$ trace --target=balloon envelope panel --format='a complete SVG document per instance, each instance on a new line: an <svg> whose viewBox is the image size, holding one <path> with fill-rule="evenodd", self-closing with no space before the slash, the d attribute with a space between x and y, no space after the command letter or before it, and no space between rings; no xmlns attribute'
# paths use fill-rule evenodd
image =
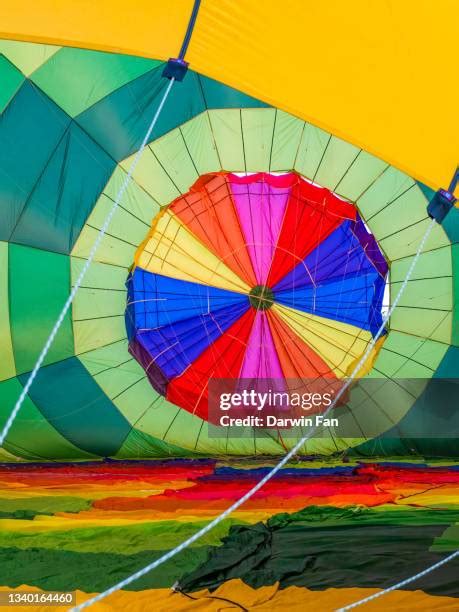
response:
<svg viewBox="0 0 459 612"><path fill-rule="evenodd" d="M213 173L230 181L243 216L252 214L243 178L234 174L261 173L301 176L358 214L364 229L376 238L377 248L368 243L365 251L374 250L365 283L381 277L379 266L389 262L391 297L401 284L429 220L426 213L426 187L385 162L311 124L190 70L182 84L175 88L107 234L6 443L2 457L41 460L98 457L148 457L185 454L281 454L285 448L276 436L256 440L252 435L236 440L209 439L203 416L183 408L179 400L153 388L143 367L129 354L124 314L130 291L124 286L136 262L130 283L144 270L159 277L159 271L148 271L136 257L158 214L164 219L171 211L170 202L180 202L200 177ZM7 417L88 254L163 93L162 61L69 48L0 41L0 75L5 85L1 99L0 197L3 211L0 223L0 285L6 298L0 305L1 364L0 371L1 421ZM450 369L457 358L452 339L456 314L453 310L453 271L459 254L441 227L434 228L401 302L392 317L386 339L375 358L370 376L428 379ZM249 226L238 230L234 218L226 216L224 232L208 224L207 244L185 209L175 211L174 223L193 237L185 242L206 250L221 263L221 283L199 282L212 288L212 305L222 300L233 314L222 313L223 328L233 325L248 313L262 330L261 319L278 317L278 329L299 329L288 308L308 313L311 296L306 283L293 297L292 287L304 282L299 273L279 256L270 281L279 303L265 311L254 309L247 296L254 287L262 284L266 257L257 260L249 248L237 249L243 231L243 243L256 242L256 234L248 239ZM322 313L341 325L362 325L368 339L374 331L379 304L364 324L359 309L341 308L334 319L329 308L334 289L318 297ZM307 441L303 452L327 454L354 446L363 440L324 439ZM168 358L164 377L177 376L184 364ZM198 284L186 268L175 281ZM317 274L331 275L322 254ZM320 247L310 244L311 251L294 254L304 260ZM398 420L415 405L415 396L403 409ZM202 297L195 296L196 317L202 306ZM280 194L273 197L279 207L287 206ZM268 223L270 232L277 228L274 218ZM173 283L164 290L177 295ZM273 239L268 242L291 251Z"/></svg>

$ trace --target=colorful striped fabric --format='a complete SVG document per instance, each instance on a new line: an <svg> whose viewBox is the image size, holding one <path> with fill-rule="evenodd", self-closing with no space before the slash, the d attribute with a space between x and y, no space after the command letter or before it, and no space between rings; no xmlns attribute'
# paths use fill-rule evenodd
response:
<svg viewBox="0 0 459 612"><path fill-rule="evenodd" d="M152 229L135 256L136 266L128 281L127 323L131 352L144 368L153 387L170 401L203 418L207 418L209 378L313 379L343 377L356 359L360 358L382 321L381 308L388 266L373 237L366 229L354 206L292 173L278 176L264 173L242 177L232 174L219 173L202 176L188 193L176 200L153 220Z"/></svg>
<svg viewBox="0 0 459 612"><path fill-rule="evenodd" d="M254 609L274 609L283 602L290 602L295 610L309 601L324 602L324 610L331 610L391 584L437 560L459 546L459 471L454 465L437 463L319 463L307 461L291 464L240 509L185 552L93 609L97 610L140 609L145 605L160 610L187 610L199 600L203 610L216 610L220 595L242 605L252 600ZM147 463L63 464L0 466L0 587L16 589L77 590L81 602L91 593L99 592L169 550L211 520L266 473L271 463L240 461L233 465L207 460L176 460ZM393 601L411 609L457 609L457 563L453 563L382 602L382 607ZM187 595L169 591L176 580ZM213 570L218 560L220 571Z"/></svg>

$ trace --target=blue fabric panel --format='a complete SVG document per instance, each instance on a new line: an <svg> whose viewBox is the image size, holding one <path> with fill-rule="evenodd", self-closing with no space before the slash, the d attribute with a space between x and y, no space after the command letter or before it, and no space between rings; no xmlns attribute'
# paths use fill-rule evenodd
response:
<svg viewBox="0 0 459 612"><path fill-rule="evenodd" d="M128 292L128 300L127 315L129 320L127 329L151 329L174 323L181 320L193 318L224 307L241 304L248 304L248 296L234 292L209 286L168 277L146 271L141 268L137 268L127 282Z"/></svg>
<svg viewBox="0 0 459 612"><path fill-rule="evenodd" d="M345 276L351 276L361 273L373 272L374 268L362 249L359 241L352 231L353 221L344 221L301 262L272 288L275 292L308 286L319 285L324 281L341 279Z"/></svg>
<svg viewBox="0 0 459 612"><path fill-rule="evenodd" d="M381 311L385 282L366 255L359 240L353 232L354 221L345 221L323 241L301 262L273 288L276 301L290 307L320 316L351 324L375 333L382 323Z"/></svg>
<svg viewBox="0 0 459 612"><path fill-rule="evenodd" d="M289 307L319 316L351 324L366 330L371 330L381 324L382 319L380 311L382 297L379 286L382 281L384 287L384 282L377 273L368 273L364 275L353 274L334 281L324 282L316 287L312 286L305 286L287 291L279 292L274 292L275 301ZM378 310L374 305L374 298L380 299L378 321Z"/></svg>
<svg viewBox="0 0 459 612"><path fill-rule="evenodd" d="M150 123L156 111L168 81L162 77L163 64L152 70L118 89L79 115L76 120L115 160L120 161L131 155L139 148ZM189 72L182 83L175 84L156 125L151 141L156 139L205 110L205 105L196 73Z"/></svg>
<svg viewBox="0 0 459 612"><path fill-rule="evenodd" d="M9 240L30 195L70 122L70 118L44 94L29 82L25 81L0 118L0 206L2 213L0 217L0 240Z"/></svg>
<svg viewBox="0 0 459 612"><path fill-rule="evenodd" d="M247 297L243 297L239 302L216 310L178 321L155 330L143 332L137 332L137 339L149 353L156 364L169 380L179 375L206 349L246 312L249 307L249 301Z"/></svg>
<svg viewBox="0 0 459 612"><path fill-rule="evenodd" d="M104 457L112 455L116 453L131 430L130 424L112 403L78 359L73 357L39 369L36 379L29 392L30 398L43 415L61 435L78 447L88 452ZM27 381L28 373L18 377L23 385Z"/></svg>
<svg viewBox="0 0 459 612"><path fill-rule="evenodd" d="M70 252L86 220L116 165L114 161L88 136L75 123L71 123L56 148L29 198L11 238L15 242L66 254Z"/></svg>
<svg viewBox="0 0 459 612"><path fill-rule="evenodd" d="M128 304L126 312L126 324L129 340L136 339L155 361L155 365L170 379L178 375L250 307L248 296L230 291L151 273L137 267L127 280L128 296Z"/></svg>

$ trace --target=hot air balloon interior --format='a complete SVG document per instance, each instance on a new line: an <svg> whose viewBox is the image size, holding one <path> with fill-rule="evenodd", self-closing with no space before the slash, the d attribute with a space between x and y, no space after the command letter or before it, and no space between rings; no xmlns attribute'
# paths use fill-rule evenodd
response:
<svg viewBox="0 0 459 612"><path fill-rule="evenodd" d="M459 354L459 211L454 193L459 137L456 127L443 128L455 113L453 99L439 97L430 72L414 96L412 81L431 69L448 71L446 43L411 54L425 43L403 27L409 12L402 2L376 8L365 2L333 3L337 13L331 18L324 3L240 0L141 4L129 15L119 0L105 0L76 10L76 3L20 0L16 6L0 9L0 424L6 434L0 449L0 599L26 593L73 592L73 604L82 604L157 560L159 564L93 605L94 610L272 610L337 609L377 593L445 559L459 548L458 388ZM326 410L307 406L311 419L231 428L214 426L212 381L269 381L280 392L297 390L298 381L320 381L322 390L341 389ZM458 610L458 556L427 575L384 596L373 609ZM418 31L438 32L435 10L421 4L413 17ZM204 529L265 477L267 481L211 528ZM376 38L345 32L361 20ZM305 41L302 26L309 17L319 24ZM404 33L387 29L395 14ZM271 477L270 471L288 454L288 458ZM181 544L202 529L199 539ZM57 321L56 333L42 354Z"/></svg>

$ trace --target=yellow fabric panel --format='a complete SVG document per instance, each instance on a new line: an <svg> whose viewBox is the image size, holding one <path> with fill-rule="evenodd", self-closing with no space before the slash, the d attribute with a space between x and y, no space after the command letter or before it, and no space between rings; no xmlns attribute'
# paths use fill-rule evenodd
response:
<svg viewBox="0 0 459 612"><path fill-rule="evenodd" d="M376 341L375 345L369 353L364 363L358 372L356 373L355 378L360 378L366 375L372 370L373 366L381 348L385 341L387 336L383 335ZM348 365L346 375L350 377L354 371L362 357L358 357Z"/></svg>
<svg viewBox="0 0 459 612"><path fill-rule="evenodd" d="M0 38L94 49L157 58L175 57L179 52L193 5L193 0L176 0L172 3L168 0L138 0L134 6L121 0L80 0L76 3L70 0L16 0L12 3L0 3Z"/></svg>
<svg viewBox="0 0 459 612"><path fill-rule="evenodd" d="M370 332L361 329L352 325L313 315L284 306L275 303L271 309L278 314L286 324L330 366L338 377L345 377L351 364L355 359L361 357L372 337Z"/></svg>
<svg viewBox="0 0 459 612"><path fill-rule="evenodd" d="M329 131L374 154L433 187L447 186L458 161L459 126L456 120L458 89L456 80L458 3L454 0L404 0L388 0L384 3L355 0L351 3L334 0L319 3L315 0L264 0L203 0L187 57L193 69L261 99ZM0 37L53 44L77 46L164 59L178 54L193 4L193 0L141 0L132 6L121 0L80 0L77 5L69 0L17 0L0 5Z"/></svg>
<svg viewBox="0 0 459 612"><path fill-rule="evenodd" d="M301 612L312 609L318 609L322 612L330 612L376 593L381 589L373 588L331 588L319 591L293 586L281 589L278 583L253 589L237 578L223 583L215 592L201 591L192 594L192 598L168 588L134 591L118 591L105 599L92 605L91 609L95 612L141 612L152 609L160 611L170 610L176 612L220 612L228 610L247 609L252 611L267 612L286 609L290 612ZM430 612L434 610L457 610L457 599L450 597L430 595L421 590L413 591L396 590L367 604L364 608L366 612L382 612L388 610L415 610L421 612ZM0 591L24 591L42 593L37 587L23 585L14 589L0 586ZM96 595L76 591L76 603L80 604ZM28 610L36 612L45 608L37 606L28 606Z"/></svg>
<svg viewBox="0 0 459 612"><path fill-rule="evenodd" d="M158 215L157 220L147 238L140 246L135 257L135 264L148 271L166 276L188 281L195 282L233 291L246 293L250 292L250 287L233 272L189 231L173 213L166 209Z"/></svg>

